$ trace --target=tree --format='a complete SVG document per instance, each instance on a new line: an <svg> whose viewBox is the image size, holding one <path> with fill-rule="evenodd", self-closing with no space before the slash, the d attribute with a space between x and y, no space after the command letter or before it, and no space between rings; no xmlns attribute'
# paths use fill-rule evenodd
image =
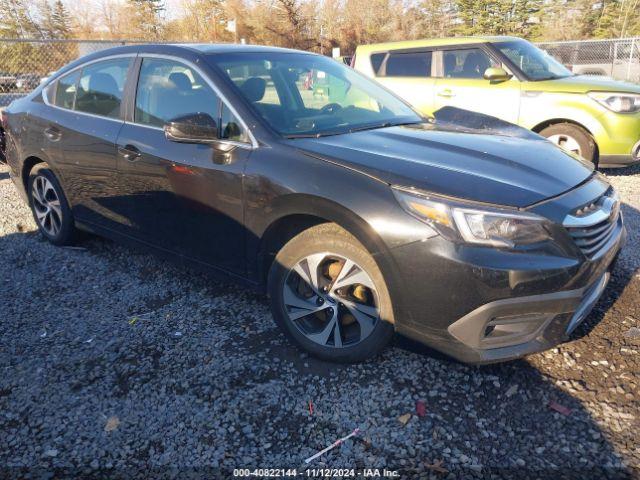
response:
<svg viewBox="0 0 640 480"><path fill-rule="evenodd" d="M48 0L42 0L40 4L41 29L47 38L56 39L66 39L72 37L72 20L70 14L61 0L56 0L53 4Z"/></svg>
<svg viewBox="0 0 640 480"><path fill-rule="evenodd" d="M544 0L457 0L456 5L460 22L457 32L466 35L507 35L512 34L525 37L530 37L537 34L540 22L539 16Z"/></svg>
<svg viewBox="0 0 640 480"><path fill-rule="evenodd" d="M165 9L164 0L128 0L129 4L129 18L134 22L129 24L134 28L129 29L133 32L137 31L140 32L136 37L144 39L156 39L160 36L161 22L160 13Z"/></svg>

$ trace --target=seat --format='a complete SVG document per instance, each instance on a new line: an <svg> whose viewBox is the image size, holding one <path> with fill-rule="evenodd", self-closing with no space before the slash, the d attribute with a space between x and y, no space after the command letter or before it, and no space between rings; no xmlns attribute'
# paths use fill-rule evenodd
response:
<svg viewBox="0 0 640 480"><path fill-rule="evenodd" d="M489 66L489 63L485 55L483 55L477 52L470 52L466 57L464 62L463 69L464 78L482 78L485 71Z"/></svg>
<svg viewBox="0 0 640 480"><path fill-rule="evenodd" d="M87 91L80 91L78 96L76 109L84 112L111 117L116 117L119 115L120 101L120 91L116 81L111 74L103 72L98 72L89 76L88 88Z"/></svg>

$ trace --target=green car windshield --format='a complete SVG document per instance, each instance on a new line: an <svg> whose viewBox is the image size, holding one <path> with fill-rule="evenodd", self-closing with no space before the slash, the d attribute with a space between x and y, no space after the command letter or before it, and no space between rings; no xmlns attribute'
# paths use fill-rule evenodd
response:
<svg viewBox="0 0 640 480"><path fill-rule="evenodd" d="M573 73L548 54L527 41L517 40L500 42L492 44L497 48L507 57L525 74L528 79L533 81L554 79L572 76Z"/></svg>
<svg viewBox="0 0 640 480"><path fill-rule="evenodd" d="M377 84L341 63L327 57L301 53L261 52L209 55L209 61L225 74L258 115L265 119L269 125L282 135L292 137L335 135L354 131L423 122L424 120L412 108Z"/></svg>

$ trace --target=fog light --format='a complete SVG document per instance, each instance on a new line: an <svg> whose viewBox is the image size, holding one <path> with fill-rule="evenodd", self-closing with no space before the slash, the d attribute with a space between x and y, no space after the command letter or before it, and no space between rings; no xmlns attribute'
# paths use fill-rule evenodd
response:
<svg viewBox="0 0 640 480"><path fill-rule="evenodd" d="M555 315L536 313L523 314L495 317L488 322L484 330L484 336L480 342L483 348L496 348L524 343L531 340L536 337L538 333Z"/></svg>

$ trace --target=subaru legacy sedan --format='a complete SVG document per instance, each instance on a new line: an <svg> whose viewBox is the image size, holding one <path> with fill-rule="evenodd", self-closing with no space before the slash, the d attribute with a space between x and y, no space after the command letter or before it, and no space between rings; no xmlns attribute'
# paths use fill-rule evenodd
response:
<svg viewBox="0 0 640 480"><path fill-rule="evenodd" d="M404 102L373 81L331 58L293 50L235 45L142 45L115 48L84 57L60 70L44 84L3 112L7 158L13 181L31 208L40 233L56 246L72 243L81 229L156 251L183 263L231 278L268 293L274 319L293 342L319 358L345 362L360 361L381 351L397 331L465 362L483 363L507 360L550 347L568 338L602 294L626 234L616 192L590 165L531 132L495 119L443 109L435 118L424 118ZM309 72L323 81L323 90L304 88Z"/></svg>

